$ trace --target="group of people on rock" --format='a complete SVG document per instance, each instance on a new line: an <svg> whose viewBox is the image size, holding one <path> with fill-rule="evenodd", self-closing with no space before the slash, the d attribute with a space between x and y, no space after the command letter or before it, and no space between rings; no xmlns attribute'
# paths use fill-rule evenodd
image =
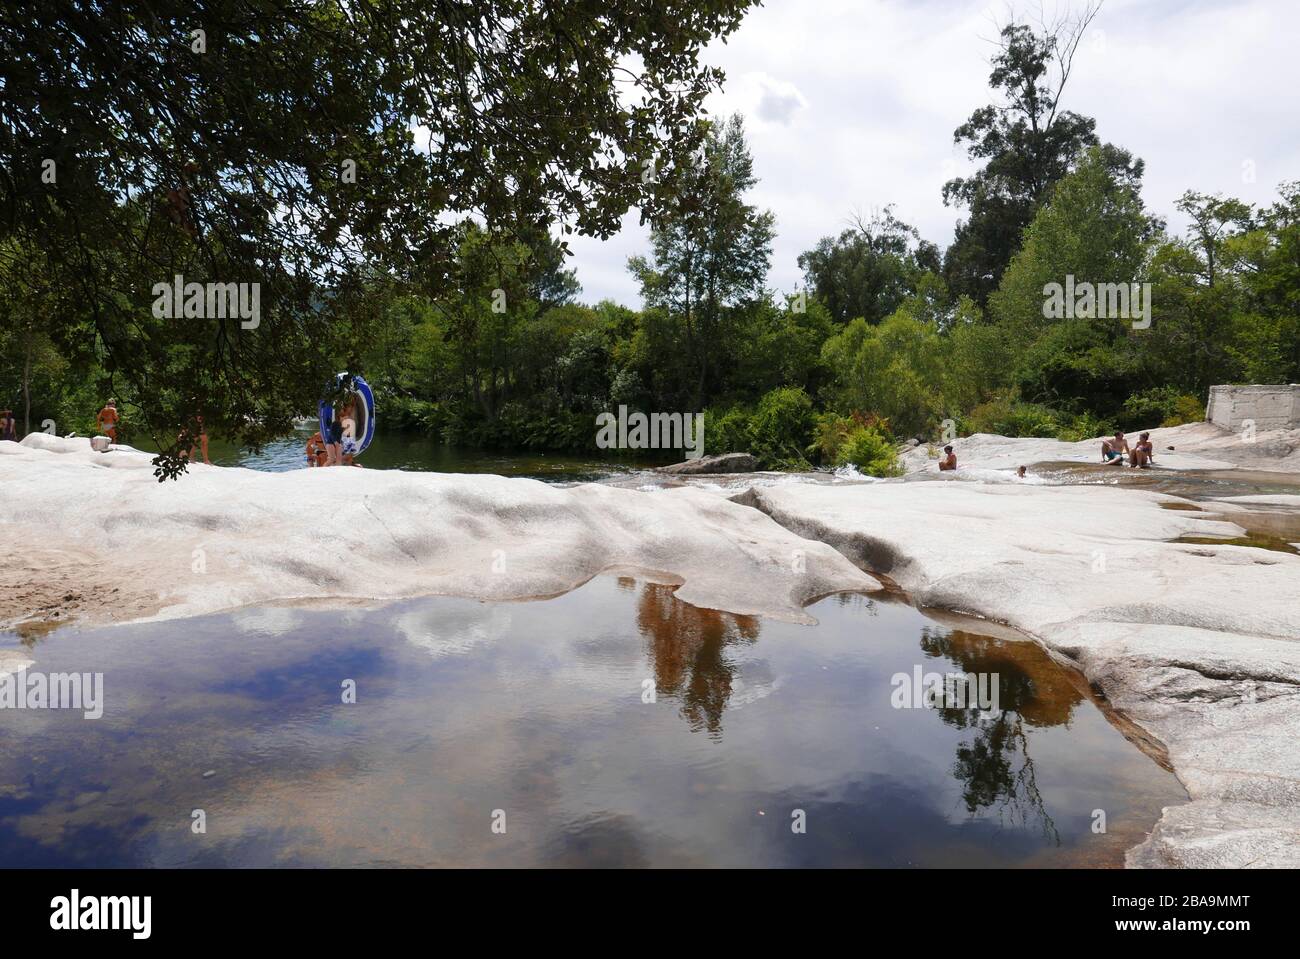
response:
<svg viewBox="0 0 1300 959"><path fill-rule="evenodd" d="M352 397L335 409L327 438L318 430L309 440L306 446L306 454L309 467L338 466L360 466L354 461L360 449L357 426L356 398ZM207 434L202 415L196 415L187 433L181 433L178 439L190 438L191 446L180 455L193 462L200 453L203 463L210 464ZM109 399L96 416L96 428L114 444L118 443L118 433L122 420L114 399ZM0 410L0 439L16 440L16 425L9 410Z"/></svg>
<svg viewBox="0 0 1300 959"><path fill-rule="evenodd" d="M1154 447L1149 432L1142 432L1138 441L1131 446L1122 431L1117 430L1113 437L1102 441L1101 449L1102 463L1109 465L1123 463L1126 455L1131 468L1148 468L1154 465ZM944 455L939 459L938 468L941 472L957 470L957 458L953 445L946 445L943 449ZM1022 465L1017 468L1016 476L1021 480L1027 477L1027 468Z"/></svg>
<svg viewBox="0 0 1300 959"><path fill-rule="evenodd" d="M196 460L196 454L200 454L204 463L210 465L208 438L202 415L195 415L187 431L178 434L178 443L187 438L191 440L189 449L181 451L180 456L192 462ZM117 444L119 430L123 419L117 408L115 399L110 398L96 416L96 425L101 435L106 436L112 444Z"/></svg>
<svg viewBox="0 0 1300 959"><path fill-rule="evenodd" d="M1103 440L1101 448L1102 462L1108 465L1122 463L1127 454L1130 468L1149 468L1154 462L1154 449L1149 432L1141 432L1139 441L1131 447L1122 431L1117 430L1112 438Z"/></svg>

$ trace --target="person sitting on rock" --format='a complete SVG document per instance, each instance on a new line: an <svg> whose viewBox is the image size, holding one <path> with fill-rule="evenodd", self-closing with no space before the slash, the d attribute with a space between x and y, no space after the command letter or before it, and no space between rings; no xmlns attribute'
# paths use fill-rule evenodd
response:
<svg viewBox="0 0 1300 959"><path fill-rule="evenodd" d="M952 471L957 469L957 458L952 446L948 445L943 448L946 455L939 460L939 471Z"/></svg>
<svg viewBox="0 0 1300 959"><path fill-rule="evenodd" d="M1153 445L1151 441L1149 432L1142 432L1139 441L1130 451L1130 466L1137 468L1148 468L1153 462Z"/></svg>
<svg viewBox="0 0 1300 959"><path fill-rule="evenodd" d="M1131 452L1123 431L1116 430L1113 438L1103 440L1101 452L1103 462L1107 464L1122 463L1124 455Z"/></svg>
<svg viewBox="0 0 1300 959"><path fill-rule="evenodd" d="M1018 479L1027 479L1027 466L1022 465L1018 467L1016 475Z"/></svg>

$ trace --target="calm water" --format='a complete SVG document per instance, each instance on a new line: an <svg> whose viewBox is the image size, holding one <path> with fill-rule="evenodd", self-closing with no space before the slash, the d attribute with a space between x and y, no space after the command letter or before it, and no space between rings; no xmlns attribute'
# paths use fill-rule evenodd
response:
<svg viewBox="0 0 1300 959"><path fill-rule="evenodd" d="M1168 805L1187 799L1174 778L1122 737L1090 697L1080 677L1057 666L1037 645L980 635L969 624L933 621L909 606L845 594L812 606L819 626L797 626L697 609L677 601L668 587L602 576L568 595L542 602L501 605L434 597L373 610L264 608L182 622L55 632L29 648L35 671L104 672L106 709L98 721L70 711L0 710L0 862L12 866L480 865L485 866L937 866L1118 865ZM893 707L891 676L922 671L995 674L1001 712ZM1094 810L1105 810L1107 832L1093 833ZM206 833L191 831L196 808L206 815ZM356 703L340 701L348 680L356 683ZM22 650L14 636L0 636L0 645ZM791 831L801 809L807 832Z"/></svg>
<svg viewBox="0 0 1300 959"><path fill-rule="evenodd" d="M389 431L378 433L370 446L358 461L367 468L464 473L492 473L508 476L526 476L554 482L587 482L663 464L672 460L646 460L633 458L605 459L558 454L530 453L509 453L449 446L422 434ZM256 453L216 441L210 442L210 459L214 465L237 466L276 472L306 468L305 445L315 428L272 442Z"/></svg>

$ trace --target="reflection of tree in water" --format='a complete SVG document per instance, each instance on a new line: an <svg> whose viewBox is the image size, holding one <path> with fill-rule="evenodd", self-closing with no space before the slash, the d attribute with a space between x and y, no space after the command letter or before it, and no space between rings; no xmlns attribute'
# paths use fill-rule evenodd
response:
<svg viewBox="0 0 1300 959"><path fill-rule="evenodd" d="M682 704L681 711L693 730L706 729L714 737L720 736L722 715L730 698L736 666L724 656L725 648L736 643L753 643L761 631L758 617L736 615L695 607L676 599L672 587L646 582L638 600L637 625L650 644L657 694L678 696Z"/></svg>
<svg viewBox="0 0 1300 959"><path fill-rule="evenodd" d="M1045 836L1059 844L1061 840L1037 786L1033 760L1028 751L1027 727L1060 725L1069 721L1074 706L1083 698L1042 650L1030 643L1007 642L958 630L945 633L928 627L922 630L921 647L927 655L956 663L958 668L934 671L997 674L999 712L996 716L974 709L940 707L936 711L950 727L973 730L973 740L958 747L952 772L963 784L963 800L972 815L988 807L1025 826L1037 819Z"/></svg>

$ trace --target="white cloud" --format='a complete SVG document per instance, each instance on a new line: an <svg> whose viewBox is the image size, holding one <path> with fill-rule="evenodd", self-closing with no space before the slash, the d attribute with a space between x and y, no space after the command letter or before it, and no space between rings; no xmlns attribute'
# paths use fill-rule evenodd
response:
<svg viewBox="0 0 1300 959"><path fill-rule="evenodd" d="M942 205L941 183L971 167L951 133L975 108L990 102L988 55L1006 4L933 0L769 0L754 10L728 42L711 44L703 59L727 71L727 87L707 104L714 115L745 112L749 142L760 181L752 200L777 214L777 234L769 286L788 291L801 279L795 258L823 236L841 231L851 213L894 203L896 214L943 248L962 212ZM1187 189L1232 195L1254 203L1270 203L1280 180L1300 178L1300 97L1294 43L1300 32L1300 5L1286 0L1108 0L1078 55L1063 107L1097 119L1097 134L1146 160L1144 200L1178 232L1186 226L1172 204ZM625 266L627 256L647 251L648 238L633 212L621 234L607 242L570 238L585 301L608 297L636 306L640 295Z"/></svg>

